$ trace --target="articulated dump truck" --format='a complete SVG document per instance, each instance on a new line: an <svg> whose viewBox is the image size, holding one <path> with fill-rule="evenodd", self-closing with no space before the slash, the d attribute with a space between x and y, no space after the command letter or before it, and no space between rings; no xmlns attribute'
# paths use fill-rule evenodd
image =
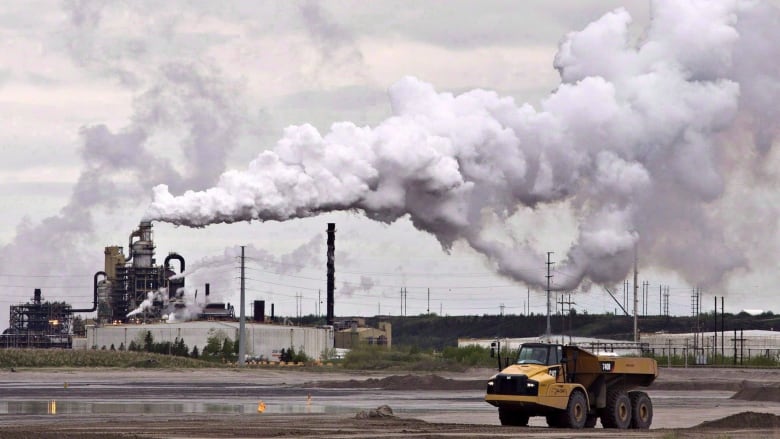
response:
<svg viewBox="0 0 780 439"><path fill-rule="evenodd" d="M650 358L597 355L577 347L542 343L526 343L521 346L516 363L508 366L488 380L485 401L498 408L501 425L526 426L531 416L545 416L549 427L570 428L593 428L600 418L603 428L629 429L648 429L652 423L653 409L651 400L646 393L633 389L649 386L659 374L656 361Z"/></svg>

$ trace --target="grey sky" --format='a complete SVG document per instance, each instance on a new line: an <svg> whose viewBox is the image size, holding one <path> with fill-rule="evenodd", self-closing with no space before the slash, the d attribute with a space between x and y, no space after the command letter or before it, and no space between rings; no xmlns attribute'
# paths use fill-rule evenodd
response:
<svg viewBox="0 0 780 439"><path fill-rule="evenodd" d="M593 1L380 2L350 1L263 2L66 0L7 3L0 12L0 154L0 197L5 207L0 214L0 276L4 292L0 305L0 326L6 326L8 306L29 299L34 287L43 287L46 299L65 299L80 307L89 302L92 274L102 268L103 246L124 244L151 199L151 186L159 182L177 185L177 191L213 186L222 170L244 168L261 150L272 148L286 126L308 122L324 131L334 121L350 120L359 125L374 125L391 114L386 89L408 74L433 84L438 91L457 93L480 87L535 105L560 83L552 62L562 38L619 6L628 9L634 20L632 35L640 39L651 9L647 2ZM431 311L453 314L497 312L500 303L516 314L525 308L526 288L496 275L485 259L460 242L447 255L433 237L415 230L405 218L389 226L341 213L293 221L209 226L201 231L155 223L158 261L166 251L178 251L190 262L221 255L243 243L279 256L307 245L331 221L337 222L337 283L351 294L336 304L338 314L399 313L399 287L409 287L409 314L425 312L427 287L432 289ZM276 301L278 313L294 314L295 292L304 293L304 312L313 312L318 289L324 289L324 258L321 266L301 267L296 274L273 274L269 266L252 274L250 297ZM564 256L578 225L565 206L551 206L538 214L513 217L517 237ZM757 270L735 274L734 280L707 294L727 294L727 308L769 308L777 265L760 263ZM641 279L651 281L649 310L658 312L658 283L672 285L672 313L690 312L690 286L675 274L646 268ZM577 309L614 310L614 302L596 286L586 293L577 293ZM215 285L236 303L234 276L227 275ZM531 312L543 312L542 292L531 291ZM763 186L760 199L776 200L777 192ZM41 240L18 241L26 232ZM208 278L191 280L193 289ZM87 232L73 224L83 219Z"/></svg>

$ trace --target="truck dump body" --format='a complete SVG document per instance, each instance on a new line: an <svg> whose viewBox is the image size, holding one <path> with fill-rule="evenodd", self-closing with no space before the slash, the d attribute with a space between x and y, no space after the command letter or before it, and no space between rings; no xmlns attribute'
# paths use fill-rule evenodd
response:
<svg viewBox="0 0 780 439"><path fill-rule="evenodd" d="M652 404L646 393L632 390L650 385L658 375L657 361L649 358L597 355L577 347L538 343L531 343L522 345L516 363L506 367L488 381L485 401L499 408L499 416L503 425L526 425L530 416L546 416L549 426L580 428L594 426L599 417L606 428L648 428L652 419Z"/></svg>
<svg viewBox="0 0 780 439"><path fill-rule="evenodd" d="M596 355L575 346L564 346L567 369L572 376L570 381L578 382L588 389L598 378L603 377L610 382L619 379L625 381L630 387L647 387L655 380L658 374L657 362L652 358L632 357L622 357L603 355Z"/></svg>

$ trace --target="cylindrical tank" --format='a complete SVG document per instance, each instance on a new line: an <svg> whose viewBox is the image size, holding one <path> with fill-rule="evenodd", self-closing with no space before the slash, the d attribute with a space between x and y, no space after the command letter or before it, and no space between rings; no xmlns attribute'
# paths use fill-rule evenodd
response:
<svg viewBox="0 0 780 439"><path fill-rule="evenodd" d="M131 249L133 261L133 267L138 268L148 268L152 267L154 263L153 259L154 255L154 245L152 235L152 225L150 221L142 221L139 226L139 229L131 236L138 236L139 240L132 243Z"/></svg>
<svg viewBox="0 0 780 439"><path fill-rule="evenodd" d="M113 320L111 303L111 285L110 281L99 281L97 290L98 298L98 320L101 322L110 322Z"/></svg>

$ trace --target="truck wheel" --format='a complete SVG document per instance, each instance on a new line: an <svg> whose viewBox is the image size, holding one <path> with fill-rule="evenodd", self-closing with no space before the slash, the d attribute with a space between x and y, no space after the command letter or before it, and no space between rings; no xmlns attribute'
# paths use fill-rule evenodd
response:
<svg viewBox="0 0 780 439"><path fill-rule="evenodd" d="M560 422L561 426L567 428L580 429L584 427L588 417L588 407L587 400L581 391L573 391L570 395L566 411L560 414Z"/></svg>
<svg viewBox="0 0 780 439"><path fill-rule="evenodd" d="M499 417L501 425L508 426L528 426L529 416L522 411L518 410L514 410L507 408L503 408L499 407Z"/></svg>
<svg viewBox="0 0 780 439"><path fill-rule="evenodd" d="M632 411L631 428L636 429L649 429L652 422L653 412L652 402L648 395L644 392L638 391L629 392L629 396L631 403Z"/></svg>
<svg viewBox="0 0 780 439"><path fill-rule="evenodd" d="M631 401L626 393L622 391L615 391L608 394L606 407L601 415L601 421L604 428L609 428L626 429L630 427L632 415L631 406Z"/></svg>

